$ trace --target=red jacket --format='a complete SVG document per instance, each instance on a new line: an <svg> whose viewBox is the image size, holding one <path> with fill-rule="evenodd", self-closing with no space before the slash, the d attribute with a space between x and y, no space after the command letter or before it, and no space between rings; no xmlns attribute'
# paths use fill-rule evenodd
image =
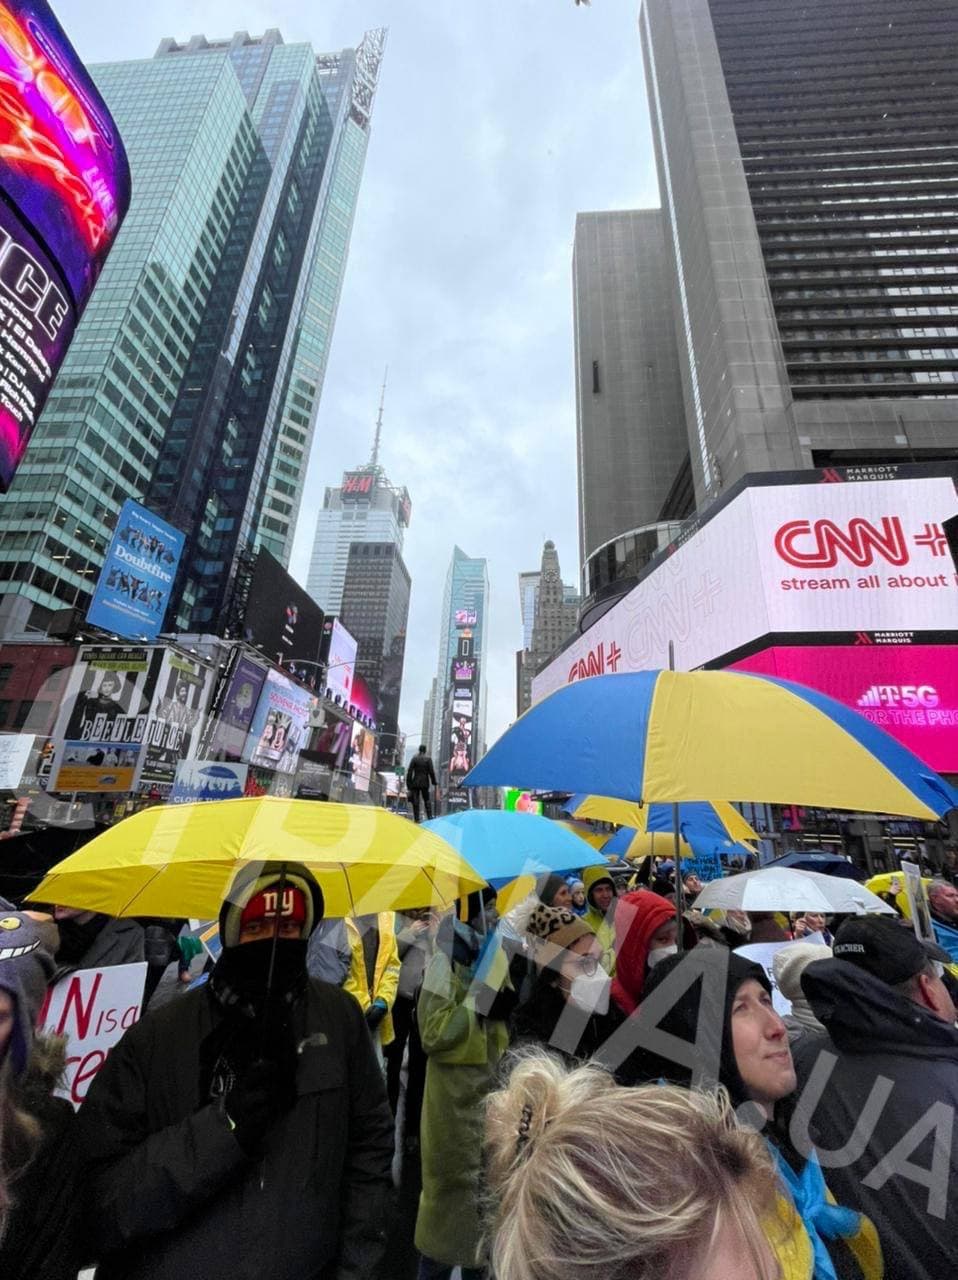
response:
<svg viewBox="0 0 958 1280"><path fill-rule="evenodd" d="M611 987L612 996L624 1013L629 1015L638 1007L644 987L651 939L662 926L675 917L675 903L648 890L638 890L624 895L619 899L615 914L616 956L616 974Z"/></svg>

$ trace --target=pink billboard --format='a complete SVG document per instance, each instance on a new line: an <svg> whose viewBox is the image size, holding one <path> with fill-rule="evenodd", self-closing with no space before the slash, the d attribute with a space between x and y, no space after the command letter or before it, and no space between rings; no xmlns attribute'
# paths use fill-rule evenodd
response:
<svg viewBox="0 0 958 1280"><path fill-rule="evenodd" d="M874 644L850 646L774 646L732 664L730 669L778 676L804 684L830 696L879 725L939 772L958 773L958 645Z"/></svg>

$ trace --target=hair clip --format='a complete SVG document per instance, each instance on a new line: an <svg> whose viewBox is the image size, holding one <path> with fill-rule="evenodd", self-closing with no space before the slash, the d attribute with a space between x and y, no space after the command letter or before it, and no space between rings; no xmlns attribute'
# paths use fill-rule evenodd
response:
<svg viewBox="0 0 958 1280"><path fill-rule="evenodd" d="M521 1151L524 1145L528 1142L533 1112L533 1107L529 1104L525 1104L522 1109L521 1118L518 1127L517 1150L517 1154Z"/></svg>

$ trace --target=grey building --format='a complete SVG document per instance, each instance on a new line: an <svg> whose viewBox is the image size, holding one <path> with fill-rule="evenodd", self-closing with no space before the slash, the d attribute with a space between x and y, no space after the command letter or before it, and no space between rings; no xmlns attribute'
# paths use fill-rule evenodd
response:
<svg viewBox="0 0 958 1280"><path fill-rule="evenodd" d="M643 0L639 24L675 298L692 486L699 507L749 472L854 462L869 463L955 457L958 444L958 207L954 139L958 116L954 55L958 39L958 10L952 0L803 0ZM685 514L674 502L663 515Z"/></svg>
<svg viewBox="0 0 958 1280"><path fill-rule="evenodd" d="M226 625L236 574L257 544L288 564L357 202L385 31L369 31L357 48L319 56L309 44L284 44L278 30L254 38L242 31L225 40L163 40L154 58L90 68L126 142L133 178L132 206L9 493L0 502L0 635L44 630L54 612L69 607L85 614L120 506L127 496L143 502L186 533L185 549L166 624L169 629L208 631Z"/></svg>
<svg viewBox="0 0 958 1280"><path fill-rule="evenodd" d="M585 569L590 558L611 540L657 520L688 449L680 368L673 316L673 287L661 209L579 214L576 221L573 266L580 564Z"/></svg>
<svg viewBox="0 0 958 1280"><path fill-rule="evenodd" d="M375 699L379 754L379 764L391 766L403 761L399 726L399 714L411 581L399 547L393 542L356 542L350 547L342 596L341 622L357 640L357 667Z"/></svg>
<svg viewBox="0 0 958 1280"><path fill-rule="evenodd" d="M520 715L532 705L532 680L535 674L562 645L578 631L579 595L563 583L555 544L550 540L544 544L531 636L531 644L517 655L517 714Z"/></svg>

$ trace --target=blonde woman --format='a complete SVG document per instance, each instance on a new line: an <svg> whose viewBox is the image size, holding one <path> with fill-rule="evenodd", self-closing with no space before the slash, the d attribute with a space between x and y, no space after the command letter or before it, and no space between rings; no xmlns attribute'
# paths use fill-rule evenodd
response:
<svg viewBox="0 0 958 1280"><path fill-rule="evenodd" d="M497 1280L718 1280L775 1280L780 1271L761 1224L776 1215L775 1173L766 1146L758 1135L738 1128L726 1097L655 1085L622 1090L599 1068L587 1066L569 1070L553 1057L539 1051L519 1058L506 1085L488 1099L486 1129L492 1265Z"/></svg>

